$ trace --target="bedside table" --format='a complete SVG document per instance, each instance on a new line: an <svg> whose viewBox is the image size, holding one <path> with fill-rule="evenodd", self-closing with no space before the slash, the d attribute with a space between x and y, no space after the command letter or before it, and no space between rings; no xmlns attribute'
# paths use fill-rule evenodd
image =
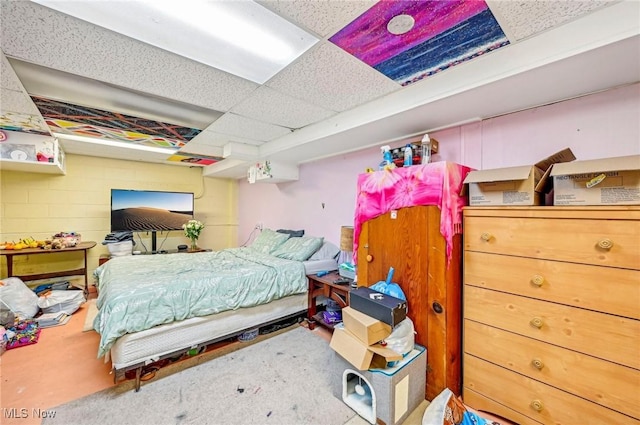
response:
<svg viewBox="0 0 640 425"><path fill-rule="evenodd" d="M321 312L317 312L317 297L322 296L336 301L341 308L348 306L349 301L348 297L351 287L349 283L341 284L335 284L334 281L341 277L337 270L326 275L319 277L315 274L311 275L307 275L309 281L308 298L308 315L309 329L314 330L316 322L329 330L333 330L333 325L324 322Z"/></svg>

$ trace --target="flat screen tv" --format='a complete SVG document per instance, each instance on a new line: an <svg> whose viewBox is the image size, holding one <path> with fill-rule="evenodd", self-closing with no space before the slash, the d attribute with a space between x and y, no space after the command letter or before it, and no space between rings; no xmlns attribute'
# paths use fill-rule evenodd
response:
<svg viewBox="0 0 640 425"><path fill-rule="evenodd" d="M156 231L182 230L182 225L194 217L194 193L181 192L111 189L111 232L124 231L141 232L145 231L152 232L152 251L156 251Z"/></svg>

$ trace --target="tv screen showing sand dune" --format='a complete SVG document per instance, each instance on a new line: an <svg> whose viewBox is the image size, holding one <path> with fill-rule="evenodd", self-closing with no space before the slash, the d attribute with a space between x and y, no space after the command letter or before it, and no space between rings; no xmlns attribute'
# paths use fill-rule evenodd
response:
<svg viewBox="0 0 640 425"><path fill-rule="evenodd" d="M121 230L142 231L146 230L150 231L155 230L161 231L164 230L177 230L182 229L182 225L193 217L189 214L151 208L126 208L128 209L117 210L112 212L112 228Z"/></svg>
<svg viewBox="0 0 640 425"><path fill-rule="evenodd" d="M184 223L193 218L193 193L125 190L113 189L111 203L111 231L158 231L181 230Z"/></svg>

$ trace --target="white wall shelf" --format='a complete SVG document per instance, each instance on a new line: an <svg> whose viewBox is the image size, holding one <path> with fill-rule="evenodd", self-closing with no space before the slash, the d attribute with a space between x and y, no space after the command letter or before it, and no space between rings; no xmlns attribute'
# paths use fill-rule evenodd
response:
<svg viewBox="0 0 640 425"><path fill-rule="evenodd" d="M57 174L63 175L66 173L65 166L65 154L57 140L50 137L27 135L25 137L20 133L4 131L10 136L0 142L0 170L5 171L16 171L36 173Z"/></svg>

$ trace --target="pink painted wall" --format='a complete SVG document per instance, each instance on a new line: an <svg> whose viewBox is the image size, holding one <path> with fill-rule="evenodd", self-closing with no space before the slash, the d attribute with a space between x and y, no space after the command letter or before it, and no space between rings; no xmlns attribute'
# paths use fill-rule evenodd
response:
<svg viewBox="0 0 640 425"><path fill-rule="evenodd" d="M431 133L440 143L440 153L434 157L434 161L447 160L480 169L486 169L531 164L569 146L579 160L640 154L640 83L600 93L489 119L476 123ZM243 244L251 235L252 230L258 222L269 228L304 229L308 235L321 236L338 245L341 225L350 225L353 221L357 175L369 167L376 169L381 160L380 149L376 147L299 166L299 181L289 183L273 184L259 183L250 185L244 180L240 182L238 201L239 220L238 243ZM402 147L404 142L396 142L391 147Z"/></svg>

